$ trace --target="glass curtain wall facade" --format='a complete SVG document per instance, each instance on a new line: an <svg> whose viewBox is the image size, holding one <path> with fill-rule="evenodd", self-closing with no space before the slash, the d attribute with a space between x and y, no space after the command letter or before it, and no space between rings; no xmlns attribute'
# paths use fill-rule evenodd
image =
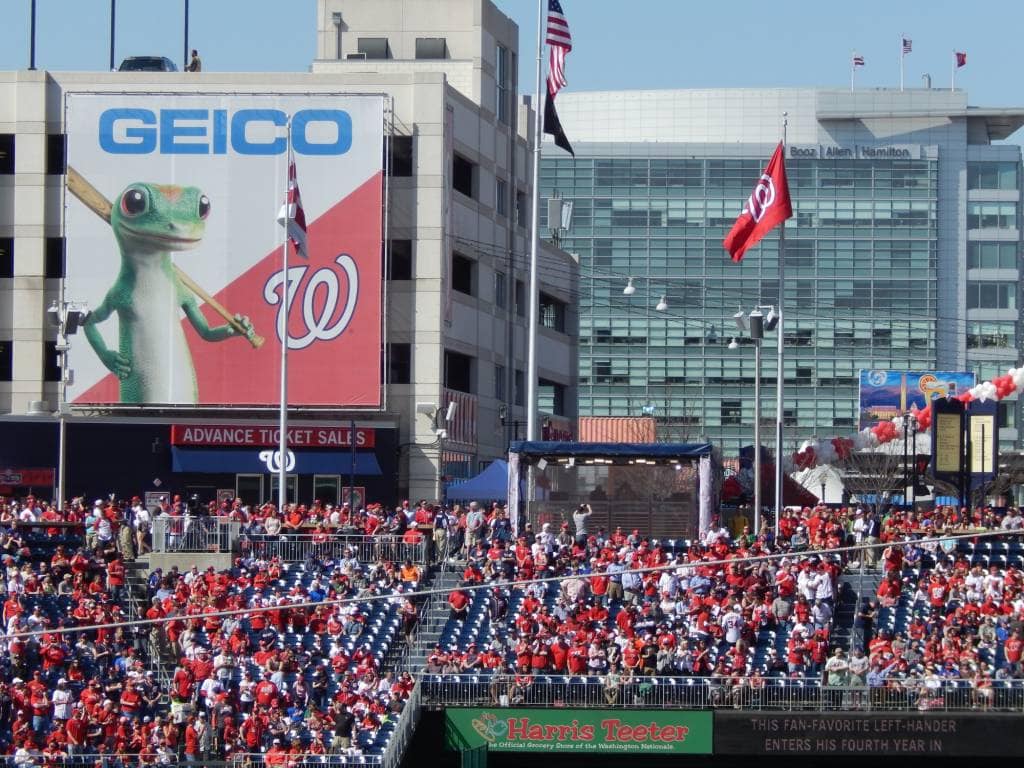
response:
<svg viewBox="0 0 1024 768"><path fill-rule="evenodd" d="M737 266L720 245L773 148L767 145L742 158L710 156L708 146L675 145L658 157L656 147L624 144L605 154L579 145L576 160L547 154L542 158L541 196L561 196L574 201L572 223L561 247L580 256L580 415L657 415L662 433L675 440L710 438L730 453L750 439L754 416L754 349L732 320L735 312L778 303L778 233L764 240ZM936 365L935 331L945 312L958 315L957 308L939 308L937 295L938 161L923 151L919 159L786 159L795 217L786 224L785 422L794 445L812 435L846 434L857 429L857 376L859 368L930 369ZM762 346L762 423L769 426L775 420L776 338L768 332ZM1005 328L983 324L972 329L980 343L1001 343ZM978 215L1004 221L1010 213L984 209ZM1003 258L982 248L978 259ZM622 294L631 277L635 293ZM734 336L741 346L728 349Z"/></svg>

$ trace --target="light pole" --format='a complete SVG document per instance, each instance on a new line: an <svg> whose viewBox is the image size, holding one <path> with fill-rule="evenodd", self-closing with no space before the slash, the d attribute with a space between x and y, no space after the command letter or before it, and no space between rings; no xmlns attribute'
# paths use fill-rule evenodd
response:
<svg viewBox="0 0 1024 768"><path fill-rule="evenodd" d="M66 461L66 396L67 386L73 382L73 372L68 365L69 337L75 334L83 322L88 312L86 305L79 303L67 302L62 299L53 302L46 312L52 324L56 326L58 335L55 348L61 373L58 391L58 403L57 416L59 423L57 502L62 509L65 499L66 477L65 465Z"/></svg>
<svg viewBox="0 0 1024 768"><path fill-rule="evenodd" d="M754 468L754 528L755 536L760 535L762 506L761 447L761 365L762 343L765 330L773 330L777 324L777 316L773 306L757 306L747 316L740 310L732 317L740 330L749 330L755 350L754 413ZM734 337L728 348L735 349L740 345ZM775 520L775 534L778 535L778 520ZM762 312L762 308L768 310L767 319ZM780 461L777 455L775 461Z"/></svg>

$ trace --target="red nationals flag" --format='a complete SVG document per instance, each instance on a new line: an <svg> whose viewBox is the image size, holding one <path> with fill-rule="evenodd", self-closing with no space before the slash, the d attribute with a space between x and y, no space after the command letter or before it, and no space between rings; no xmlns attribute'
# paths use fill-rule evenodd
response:
<svg viewBox="0 0 1024 768"><path fill-rule="evenodd" d="M725 248L730 254L733 261L739 263L745 252L756 244L775 227L793 215L784 164L784 148L780 142L765 170L756 184L733 227L723 242Z"/></svg>

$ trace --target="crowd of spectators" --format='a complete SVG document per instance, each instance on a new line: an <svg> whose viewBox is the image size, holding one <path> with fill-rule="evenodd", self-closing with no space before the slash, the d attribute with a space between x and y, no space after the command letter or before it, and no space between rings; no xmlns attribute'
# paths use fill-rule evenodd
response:
<svg viewBox="0 0 1024 768"><path fill-rule="evenodd" d="M149 528L155 516L188 518L189 510L175 497L166 509L146 510L138 498L121 503L101 499L88 506L77 499L60 510L30 496L22 500L0 499L0 555L3 567L3 633L0 637L0 748L19 765L57 765L70 758L104 766L201 762L261 753L265 765L291 765L323 754L351 758L381 752L414 685L412 676L383 669L384 656L401 631L409 633L417 618L416 605L402 594L415 588L423 574L413 563L360 559L354 549L342 549L337 557L318 557L315 551L301 563L286 563L251 552L236 558L227 571L152 572L136 610L141 617L158 620L147 627L114 627L132 614L126 564L148 549Z"/></svg>
<svg viewBox="0 0 1024 768"><path fill-rule="evenodd" d="M622 685L639 677L673 675L697 676L711 680L713 692L762 687L770 677L813 678L831 687L869 687L912 692L925 708L944 678L968 683L983 706L991 701L991 681L1022 676L1022 558L981 567L965 554L963 536L988 531L1018 531L1024 524L1018 510L936 508L913 511L818 507L785 510L777 539L769 523L755 537L742 510L726 524L716 519L699 541L661 541L619 528L609 532L595 526L585 505L568 521L513 532L502 510L472 506L465 515L462 583L449 596L451 630L426 661L431 674L500 673L507 682L492 688L492 698L521 701L534 676L550 674L599 678L609 704L619 699ZM833 627L843 572L875 576L848 582L846 598L856 606L856 630L849 649L834 640ZM891 630L886 612L898 608L915 617L898 633ZM469 586L489 584L486 601L475 598ZM855 584L871 585L863 603L856 605ZM482 611L487 623L463 630ZM659 570L638 574L625 571L656 566ZM555 582L529 582L555 576Z"/></svg>
<svg viewBox="0 0 1024 768"><path fill-rule="evenodd" d="M57 764L66 756L87 755L105 765L129 755L135 764L193 763L260 752L268 765L288 765L319 755L357 756L382 749L414 684L412 676L384 668L389 647L414 633L418 605L408 596L425 577L421 565L394 559L387 548L346 547L350 538L423 544L442 567L460 572L461 584L448 597L450 620L442 643L427 657L427 673L492 673L494 702L522 702L535 676L561 674L600 680L605 703L615 705L629 684L653 676L702 676L726 696L762 688L771 677L816 678L829 687L914 690L920 707L937 698L948 681L967 682L976 706L991 707L998 683L1023 677L1024 552L1017 532L1024 522L1017 510L943 508L908 512L823 507L786 510L776 537L768 524L755 536L741 511L726 523L717 519L698 540L657 540L634 530L597 528L586 504L567 520L517 528L501 506L369 505L363 510L317 503L284 510L227 501L198 510L173 497L160 508L147 509L140 499L74 501L61 508L32 497L0 500L0 555L4 625L0 643L0 747L22 764ZM145 595L130 595L129 563L149 550L152 521L161 517L186 522L198 514L232 519L252 543L304 535L343 546L309 550L304 562L284 563L267 550L251 545L224 571L152 572ZM844 573L877 574L878 587L858 605L850 650L835 646L835 619ZM971 540L951 536L1000 529L1003 555L989 559ZM116 626L134 612L157 622L148 627ZM487 626L464 631L483 612ZM856 544L870 545L862 551L834 551Z"/></svg>

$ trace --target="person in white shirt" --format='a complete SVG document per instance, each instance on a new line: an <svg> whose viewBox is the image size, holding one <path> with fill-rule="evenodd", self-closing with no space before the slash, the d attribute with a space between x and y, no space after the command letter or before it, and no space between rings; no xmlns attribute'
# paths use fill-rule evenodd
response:
<svg viewBox="0 0 1024 768"><path fill-rule="evenodd" d="M1018 509L1011 507L1003 519L1000 526L1001 530L1018 530L1024 528L1024 519Z"/></svg>
<svg viewBox="0 0 1024 768"><path fill-rule="evenodd" d="M223 691L223 687L220 681L211 673L202 683L200 689L200 694L204 697L207 710L212 712L216 705L217 695Z"/></svg>
<svg viewBox="0 0 1024 768"><path fill-rule="evenodd" d="M731 609L722 616L720 624L725 632L725 642L732 646L740 639L744 625L744 621L742 617L741 608L739 604L734 604Z"/></svg>
<svg viewBox="0 0 1024 768"><path fill-rule="evenodd" d="M51 699L53 706L53 716L56 721L66 721L70 719L72 715L72 703L74 699L72 691L68 688L66 678L60 678L57 683L57 687L54 690Z"/></svg>

